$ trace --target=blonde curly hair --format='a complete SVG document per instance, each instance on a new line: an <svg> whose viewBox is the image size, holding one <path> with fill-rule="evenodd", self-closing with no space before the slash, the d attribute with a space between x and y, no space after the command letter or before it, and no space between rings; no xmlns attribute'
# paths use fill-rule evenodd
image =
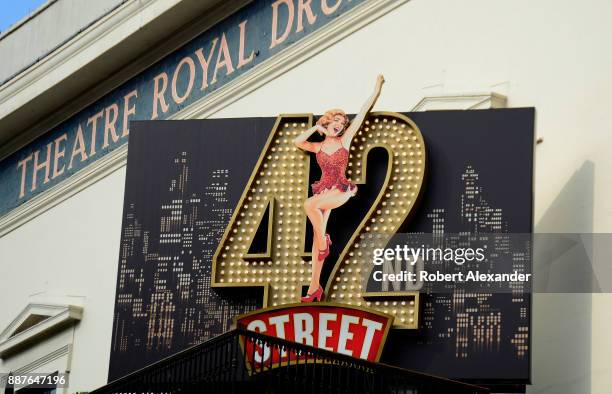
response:
<svg viewBox="0 0 612 394"><path fill-rule="evenodd" d="M318 120L316 124L326 128L328 124L334 120L335 116L339 115L343 117L345 121L344 124L344 129L337 135L342 135L349 125L349 118L343 110L339 109L330 109L323 114ZM320 132L319 130L319 134L323 134Z"/></svg>

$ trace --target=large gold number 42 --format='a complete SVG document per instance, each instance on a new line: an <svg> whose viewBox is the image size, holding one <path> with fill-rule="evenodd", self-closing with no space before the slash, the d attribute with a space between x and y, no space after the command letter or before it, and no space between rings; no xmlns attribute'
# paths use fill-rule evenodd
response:
<svg viewBox="0 0 612 394"><path fill-rule="evenodd" d="M310 155L296 148L292 142L294 138L312 125L314 117L310 114L279 115L213 258L211 286L215 288L263 288L263 307L294 303L299 301L303 286L308 284L310 279L309 253L305 250L306 218L302 205L308 196ZM375 148L385 148L389 158L384 182L378 196L342 251L334 267L325 287L326 300L356 306L369 308L393 315L395 328L418 328L419 292L370 293L366 291L367 274L372 270L372 243L367 240L376 237L378 245L383 244L400 229L420 197L425 173L425 148L422 136L417 126L407 116L390 112L378 112L370 114L351 144L347 175L355 184L364 184L366 180L368 153ZM252 245L262 221L268 223L266 249L252 254Z"/></svg>

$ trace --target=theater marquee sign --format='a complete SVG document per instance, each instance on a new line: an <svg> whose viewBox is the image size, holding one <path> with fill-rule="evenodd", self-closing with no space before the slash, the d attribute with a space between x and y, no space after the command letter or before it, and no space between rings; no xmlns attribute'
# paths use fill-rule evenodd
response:
<svg viewBox="0 0 612 394"><path fill-rule="evenodd" d="M318 117L311 114L284 114L274 118L251 118L133 122L130 138L109 379L117 378L173 353L239 327L371 361L377 361L451 378L525 383L529 378L530 293L516 278L502 291L494 291L494 283L472 292L446 284L438 287L418 280L379 282L380 277L403 278L415 270L443 271L455 279L457 267L473 267L479 278L520 268L524 276L530 272L529 250L514 246L510 233L530 233L532 199L533 109L470 111L439 111L419 113L369 112L383 85L379 77L374 92L357 115L346 116L342 110L332 110ZM264 362L282 366L284 359L299 360L299 356L245 342L247 363L252 367ZM430 251L452 251L448 256L429 257ZM500 378L499 363L506 365Z"/></svg>
<svg viewBox="0 0 612 394"><path fill-rule="evenodd" d="M379 360L393 317L361 308L344 306L334 303L317 303L315 304L292 304L260 310L236 317L236 325L254 331L358 358L375 362ZM262 365L285 365L289 360L293 363L299 362L302 356L298 354L291 354L276 347L256 346L252 341L243 343L244 352L251 370L255 370Z"/></svg>

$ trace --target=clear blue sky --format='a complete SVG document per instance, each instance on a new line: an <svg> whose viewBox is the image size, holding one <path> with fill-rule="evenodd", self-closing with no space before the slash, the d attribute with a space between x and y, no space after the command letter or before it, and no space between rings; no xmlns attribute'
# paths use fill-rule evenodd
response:
<svg viewBox="0 0 612 394"><path fill-rule="evenodd" d="M12 25L20 20L46 2L46 0L0 0L0 32L7 30Z"/></svg>

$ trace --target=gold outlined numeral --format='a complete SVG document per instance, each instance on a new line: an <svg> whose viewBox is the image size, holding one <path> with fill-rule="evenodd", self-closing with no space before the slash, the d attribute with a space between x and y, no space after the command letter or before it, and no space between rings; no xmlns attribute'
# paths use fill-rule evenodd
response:
<svg viewBox="0 0 612 394"><path fill-rule="evenodd" d="M263 306L275 306L297 302L301 295L302 286L307 285L310 279L310 262L303 258L309 255L305 250L306 218L302 204L308 196L310 155L293 146L293 139L311 126L314 118L311 114L279 115L213 259L212 286L219 288L261 287L264 291ZM371 244L385 245L389 238L399 230L420 197L425 173L425 150L423 138L418 128L409 118L397 113L380 112L371 114L355 137L351 146L347 176L357 184L364 184L366 180L368 153L375 148L385 148L389 158L385 181L378 196L336 261L325 290L327 300L357 306L363 306L395 316L395 326L403 328L418 328L419 292L387 293L366 294L363 276L371 269ZM266 212L268 212L267 244L265 252L249 253L254 238ZM377 242L367 242L375 237Z"/></svg>
<svg viewBox="0 0 612 394"><path fill-rule="evenodd" d="M263 307L281 305L299 301L302 285L309 282L310 275L310 263L304 260L305 215L302 204L308 195L310 156L294 147L293 138L312 126L312 114L299 114L295 115L280 115L274 126L213 259L213 268L212 287L225 288L263 287L264 291ZM268 210L267 249L266 253L249 254L249 250L266 210Z"/></svg>
<svg viewBox="0 0 612 394"><path fill-rule="evenodd" d="M423 138L416 124L404 115L390 112L377 112L370 115L355 137L351 146L347 173L356 184L364 184L367 176L367 160L369 152L376 148L385 148L389 159L384 183L376 199L341 253L328 280L325 291L328 300L356 306L364 306L394 316L394 328L418 329L419 305L419 292L414 291L381 293L366 293L365 280L372 268L373 247L386 247L392 235L396 233L410 215L421 195L425 172L426 152Z"/></svg>

